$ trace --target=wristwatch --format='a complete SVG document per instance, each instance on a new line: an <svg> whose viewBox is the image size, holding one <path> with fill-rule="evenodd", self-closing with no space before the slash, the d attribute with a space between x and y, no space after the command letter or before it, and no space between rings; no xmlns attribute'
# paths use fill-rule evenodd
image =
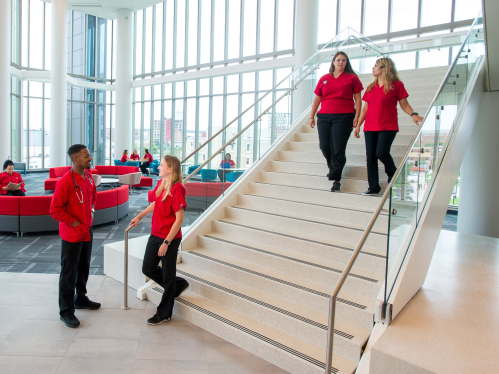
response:
<svg viewBox="0 0 499 374"><path fill-rule="evenodd" d="M170 244L170 243L166 238L163 243L167 245L168 247Z"/></svg>
<svg viewBox="0 0 499 374"><path fill-rule="evenodd" d="M417 112L413 112L411 115L411 117L414 115L419 115Z"/></svg>

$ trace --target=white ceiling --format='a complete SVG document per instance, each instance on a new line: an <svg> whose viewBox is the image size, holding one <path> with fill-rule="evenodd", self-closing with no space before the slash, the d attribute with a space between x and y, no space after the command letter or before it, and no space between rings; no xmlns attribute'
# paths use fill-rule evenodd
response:
<svg viewBox="0 0 499 374"><path fill-rule="evenodd" d="M128 9L135 11L146 8L161 2L164 0L68 0L68 8L107 19L116 19L117 16L116 9ZM44 1L50 2L49 0Z"/></svg>

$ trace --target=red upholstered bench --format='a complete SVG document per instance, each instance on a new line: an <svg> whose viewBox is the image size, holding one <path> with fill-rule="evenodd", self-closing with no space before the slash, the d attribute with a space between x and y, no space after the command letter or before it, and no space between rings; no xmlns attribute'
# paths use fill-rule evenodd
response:
<svg viewBox="0 0 499 374"><path fill-rule="evenodd" d="M231 182L221 183L210 183L200 182L202 183L191 182L184 185L186 189L186 197L187 209L204 210L210 206L220 196L229 189L232 184Z"/></svg>
<svg viewBox="0 0 499 374"><path fill-rule="evenodd" d="M19 223L20 201L20 197L14 196L0 196L0 230L7 232L19 232Z"/></svg>
<svg viewBox="0 0 499 374"><path fill-rule="evenodd" d="M94 222L92 223L95 225L114 221L116 223L118 219L117 208L117 192L115 188L111 190L101 191L97 192L97 198L95 206Z"/></svg>
<svg viewBox="0 0 499 374"><path fill-rule="evenodd" d="M148 187L152 188L153 186L153 179L149 177L143 177L145 176L141 177L141 181L140 184L134 185L131 187Z"/></svg>
<svg viewBox="0 0 499 374"><path fill-rule="evenodd" d="M28 196L20 198L20 217L19 230L22 234L26 232L51 231L58 231L58 222L53 219L50 215L50 207L52 199L52 196Z"/></svg>
<svg viewBox="0 0 499 374"><path fill-rule="evenodd" d="M129 187L128 185L124 185L122 186L121 186L116 189L117 193L117 201L118 215L118 219L119 219L129 214Z"/></svg>
<svg viewBox="0 0 499 374"><path fill-rule="evenodd" d="M71 166L66 166L62 167L58 167L50 168L49 171L49 178L45 180L44 185L44 190L47 191L51 191L55 190L55 188L56 184L60 177L61 177L67 172L71 169ZM96 169L89 169L89 171L92 175L95 174L99 174L99 171Z"/></svg>

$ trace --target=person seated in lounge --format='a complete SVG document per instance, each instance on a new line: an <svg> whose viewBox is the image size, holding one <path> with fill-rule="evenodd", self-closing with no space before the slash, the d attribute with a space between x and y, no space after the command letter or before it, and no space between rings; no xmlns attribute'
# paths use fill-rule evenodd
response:
<svg viewBox="0 0 499 374"><path fill-rule="evenodd" d="M153 158L148 149L145 149L145 154L143 158L149 160L145 162L141 165L140 166L141 172L144 174L149 174L149 170L148 168L150 164L151 163L153 162Z"/></svg>
<svg viewBox="0 0 499 374"><path fill-rule="evenodd" d="M4 172L0 173L0 196L25 196L26 191L24 183L20 174L14 171L14 163L10 160L4 161L3 168ZM9 187L10 183L19 185Z"/></svg>
<svg viewBox="0 0 499 374"><path fill-rule="evenodd" d="M124 150L122 157L120 161L124 163L128 161L131 161L130 157L129 159L128 156L128 150Z"/></svg>
<svg viewBox="0 0 499 374"><path fill-rule="evenodd" d="M220 181L225 182L226 180L226 175L230 173L231 173L231 171L226 169L234 168L236 166L235 162L231 159L231 155L232 154L228 153L225 155L225 159L221 161L220 165L220 169L218 170L218 174Z"/></svg>
<svg viewBox="0 0 499 374"><path fill-rule="evenodd" d="M138 153L136 149L134 149L132 155L131 154L130 159L133 161L138 160L140 159L140 155Z"/></svg>

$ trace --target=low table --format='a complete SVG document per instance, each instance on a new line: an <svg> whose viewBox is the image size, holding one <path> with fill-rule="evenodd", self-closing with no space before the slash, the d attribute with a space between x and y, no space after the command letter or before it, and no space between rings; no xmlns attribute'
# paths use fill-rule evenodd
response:
<svg viewBox="0 0 499 374"><path fill-rule="evenodd" d="M115 185L119 184L119 179L117 178L101 178L101 182L99 186L106 185L117 186Z"/></svg>

